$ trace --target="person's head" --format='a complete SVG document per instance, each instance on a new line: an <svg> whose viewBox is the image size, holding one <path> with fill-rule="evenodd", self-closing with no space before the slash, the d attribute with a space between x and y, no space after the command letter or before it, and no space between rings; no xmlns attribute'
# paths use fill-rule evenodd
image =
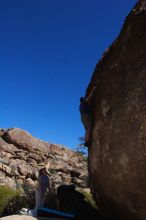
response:
<svg viewBox="0 0 146 220"><path fill-rule="evenodd" d="M80 102L83 102L85 100L84 97L81 97L80 100Z"/></svg>
<svg viewBox="0 0 146 220"><path fill-rule="evenodd" d="M48 174L46 168L47 167L44 167L40 169L39 172L39 176L43 175L47 175Z"/></svg>

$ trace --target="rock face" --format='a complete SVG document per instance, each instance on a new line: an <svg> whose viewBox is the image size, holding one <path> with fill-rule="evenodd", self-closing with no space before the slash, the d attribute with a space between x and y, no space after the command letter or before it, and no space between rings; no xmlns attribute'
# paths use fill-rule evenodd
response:
<svg viewBox="0 0 146 220"><path fill-rule="evenodd" d="M0 185L4 184L15 188L24 184L24 179L29 185L33 186L36 184L36 180L38 176L38 170L45 165L49 166L50 176L50 182L52 186L56 188L62 184L75 184L76 186L86 188L88 185L88 174L86 162L85 162L83 157L77 153L59 145L51 144L42 141L32 136L27 132L17 128L11 129L0 129ZM26 175L29 178L25 179Z"/></svg>
<svg viewBox="0 0 146 220"><path fill-rule="evenodd" d="M118 37L113 43L105 52L96 67L86 93L86 97L91 92L93 87L96 86L96 89L90 101L93 122L89 150L89 171L91 188L99 207L113 219L124 220L122 219L145 220L146 218L146 133L146 1L144 0L137 3L126 19L123 27Z"/></svg>

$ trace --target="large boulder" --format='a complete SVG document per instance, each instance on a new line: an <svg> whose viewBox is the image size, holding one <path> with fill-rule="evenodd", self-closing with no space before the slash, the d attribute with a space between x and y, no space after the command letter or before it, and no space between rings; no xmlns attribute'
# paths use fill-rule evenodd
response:
<svg viewBox="0 0 146 220"><path fill-rule="evenodd" d="M99 220L100 218L100 217L96 209L91 206L85 199L85 196L81 193L75 189L75 185L60 185L57 190L57 196L58 198L61 211L67 212L74 213L77 215L77 219L80 220L88 220L90 219L95 220Z"/></svg>
<svg viewBox="0 0 146 220"><path fill-rule="evenodd" d="M140 0L127 17L123 27L118 37L113 43L105 52L96 67L86 93L86 97L96 85L96 89L90 101L93 122L89 148L89 172L91 189L98 205L102 211L112 217L112 220L116 219L121 220L125 219L142 220L146 220L146 0Z"/></svg>

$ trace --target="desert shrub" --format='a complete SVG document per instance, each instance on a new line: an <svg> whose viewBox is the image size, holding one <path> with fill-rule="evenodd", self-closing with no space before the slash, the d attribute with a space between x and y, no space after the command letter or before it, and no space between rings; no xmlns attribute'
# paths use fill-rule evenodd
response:
<svg viewBox="0 0 146 220"><path fill-rule="evenodd" d="M2 186L4 185L0 186L0 215L1 217L4 211L8 205L18 194L19 193L15 190L7 186Z"/></svg>
<svg viewBox="0 0 146 220"><path fill-rule="evenodd" d="M84 191L83 189L79 189L78 191L84 195L84 200L89 204L95 209L97 209L97 207L94 199L91 193L91 192Z"/></svg>
<svg viewBox="0 0 146 220"><path fill-rule="evenodd" d="M17 214L21 212L19 211L23 208L27 208L30 209L34 208L35 203L34 202L34 198L33 201L31 196L27 197L27 195L25 194L19 193L14 197L13 197L9 203L8 203L3 212L3 216L11 215L13 214Z"/></svg>
<svg viewBox="0 0 146 220"><path fill-rule="evenodd" d="M92 194L87 192L84 192L85 200L86 201L94 208L97 209L97 207L94 199L93 198Z"/></svg>
<svg viewBox="0 0 146 220"><path fill-rule="evenodd" d="M6 216L20 213L20 210L23 208L33 209L35 206L35 194L34 189L33 189L26 184L22 184L19 190L15 190L7 186L0 186L0 216ZM59 209L59 206L55 188L52 185L51 188L46 195L45 202L45 206L51 208L55 209Z"/></svg>
<svg viewBox="0 0 146 220"><path fill-rule="evenodd" d="M0 216L5 216L19 213L19 212L23 207L28 208L33 208L35 204L35 199L34 192L30 190L27 188L25 192L23 189L23 191L19 189L20 190L15 190L7 186L0 186Z"/></svg>

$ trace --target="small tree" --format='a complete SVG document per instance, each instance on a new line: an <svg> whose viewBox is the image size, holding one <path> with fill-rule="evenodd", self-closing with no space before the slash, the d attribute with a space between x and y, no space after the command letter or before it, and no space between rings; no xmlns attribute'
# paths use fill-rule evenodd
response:
<svg viewBox="0 0 146 220"><path fill-rule="evenodd" d="M87 148L84 144L85 142L85 138L83 137L79 137L79 142L81 143L77 145L76 151L81 154L87 157L88 156L88 152Z"/></svg>

